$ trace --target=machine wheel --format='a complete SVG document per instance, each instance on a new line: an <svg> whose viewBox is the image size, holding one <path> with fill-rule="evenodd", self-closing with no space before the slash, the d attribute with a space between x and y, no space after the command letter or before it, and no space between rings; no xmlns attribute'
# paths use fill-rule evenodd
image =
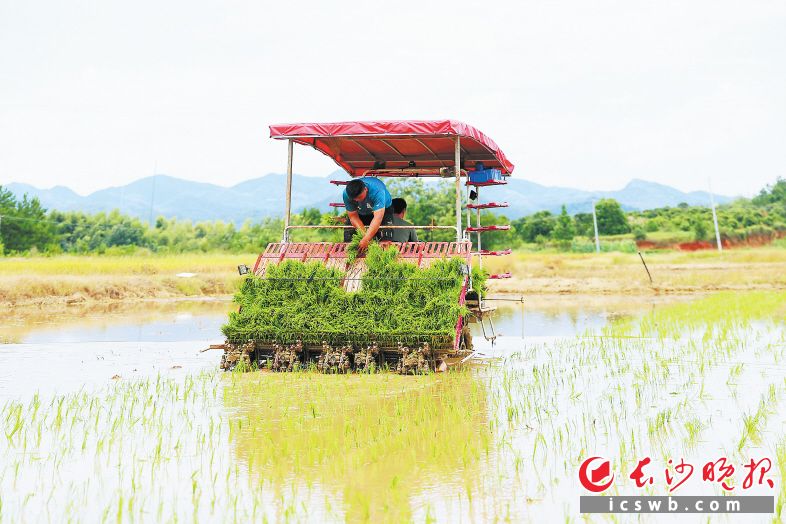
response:
<svg viewBox="0 0 786 524"><path fill-rule="evenodd" d="M468 325L464 325L462 331L460 348L463 350L469 352L473 352L472 336L471 331Z"/></svg>

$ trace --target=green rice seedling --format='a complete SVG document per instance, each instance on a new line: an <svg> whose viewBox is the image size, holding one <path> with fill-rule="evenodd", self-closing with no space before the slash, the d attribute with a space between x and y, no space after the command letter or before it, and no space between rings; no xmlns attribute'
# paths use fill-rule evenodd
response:
<svg viewBox="0 0 786 524"><path fill-rule="evenodd" d="M693 419L689 420L684 424L687 434L685 441L687 448L694 448L697 444L701 433L705 426L701 422L697 417Z"/></svg>
<svg viewBox="0 0 786 524"><path fill-rule="evenodd" d="M786 505L786 482L783 481L786 479L786 438L782 438L782 440L777 444L776 448L775 465L778 471L781 481L775 508L775 522L782 522L785 515L784 514L783 510Z"/></svg>
<svg viewBox="0 0 786 524"><path fill-rule="evenodd" d="M352 237L351 241L348 244L346 252L347 252L347 261L350 265L354 263L357 258L359 254L359 245L364 236L364 231L356 230Z"/></svg>
<svg viewBox="0 0 786 524"><path fill-rule="evenodd" d="M461 259L438 260L424 269L396 260L397 251L392 248L385 250L377 245L370 245L366 257L367 272L363 275L361 289L356 292L346 292L342 286L343 274L338 270L325 267L317 262L307 263L288 261L269 267L264 278L248 277L234 301L241 306L240 311L230 314L229 322L221 329L229 341L237 343L261 339L293 344L296 340L318 344L325 340L331 344L350 340L367 341L382 337L392 338L405 344L416 344L431 337L452 337L459 317L468 311L457 302L464 279Z"/></svg>
<svg viewBox="0 0 786 524"><path fill-rule="evenodd" d="M747 443L749 441L758 444L761 439L761 432L767 416L767 407L764 401L761 401L755 413L743 415L743 431L737 446L737 450L741 451Z"/></svg>
<svg viewBox="0 0 786 524"><path fill-rule="evenodd" d="M730 386L735 385L735 381L741 374L743 370L744 364L742 363L738 363L731 367L729 372L729 376L726 383Z"/></svg>

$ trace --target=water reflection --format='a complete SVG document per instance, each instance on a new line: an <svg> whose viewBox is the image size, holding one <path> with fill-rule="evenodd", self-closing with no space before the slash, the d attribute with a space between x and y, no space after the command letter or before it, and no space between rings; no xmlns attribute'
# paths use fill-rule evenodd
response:
<svg viewBox="0 0 786 524"><path fill-rule="evenodd" d="M570 337L578 335L597 335L610 323L625 319L631 319L666 304L684 300L688 297L638 297L634 300L629 297L584 297L540 296L524 297L513 295L497 295L486 302L497 308L492 318L496 333L504 337ZM471 327L475 337L483 337L483 331L479 323L472 323ZM490 332L486 323L486 332Z"/></svg>
<svg viewBox="0 0 786 524"><path fill-rule="evenodd" d="M229 378L223 392L224 403L229 411L230 443L234 453L262 489L273 489L284 507L279 508L279 515L301 510L282 500L301 500L301 496L283 497L293 486L304 485L323 496L322 508L307 508L310 516L341 518L351 521L410 521L416 513L434 511L415 502L416 496L436 486L451 497L465 492L469 497L477 489L481 459L488 453L491 442L485 386L470 372L423 377L405 377L389 374L342 376L307 374L251 374Z"/></svg>
<svg viewBox="0 0 786 524"><path fill-rule="evenodd" d="M220 334L220 327L226 320L226 316L232 305L227 301L212 300L186 301L179 300L81 305L55 309L47 308L25 308L11 309L0 324L0 343L25 343L36 344L82 342L160 342L216 339Z"/></svg>
<svg viewBox="0 0 786 524"><path fill-rule="evenodd" d="M35 308L12 309L0 325L0 351L0 397L17 396L36 390L63 392L110 383L112 377L137 378L158 374L179 375L217 367L220 350L201 353L209 344L221 342L220 326L226 321L227 312L234 307L228 300L185 301L181 300L81 305L52 310ZM500 306L494 320L497 332L501 334L493 351L483 338L478 324L472 324L476 348L486 355L506 355L522 349L522 336L531 341L540 336L574 336L585 331L599 331L613 316L636 310L630 304L610 303L589 306L573 299L569 302L559 298L535 299L528 297L525 303L494 302ZM28 378L30 369L38 370L32 379ZM650 307L640 303L635 307Z"/></svg>
<svg viewBox="0 0 786 524"><path fill-rule="evenodd" d="M592 310L580 309L556 311L541 310L528 308L526 304L519 305L504 305L499 308L493 320L497 333L503 336L525 337L536 336L573 336L578 333L597 332L608 323L608 312L601 310Z"/></svg>
<svg viewBox="0 0 786 524"><path fill-rule="evenodd" d="M0 362L0 399L25 398L36 393L65 393L81 389L90 390L110 384L115 380L133 380L156 376L179 377L206 369L217 369L221 350L202 352L209 344L221 342L220 326L225 322L227 310L232 306L228 301L152 301L81 306L56 309L22 308L12 309L0 326Z"/></svg>

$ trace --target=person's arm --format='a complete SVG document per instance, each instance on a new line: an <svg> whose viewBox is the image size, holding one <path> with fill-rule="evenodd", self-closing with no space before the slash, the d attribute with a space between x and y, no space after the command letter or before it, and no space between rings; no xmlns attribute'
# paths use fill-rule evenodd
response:
<svg viewBox="0 0 786 524"><path fill-rule="evenodd" d="M415 229L414 228L409 231L409 241L412 242L419 242L418 237Z"/></svg>
<svg viewBox="0 0 786 524"><path fill-rule="evenodd" d="M385 209L380 209L374 211L372 220L363 238L359 244L359 250L365 250L370 242L377 233L378 232L383 220L385 212Z"/></svg>
<svg viewBox="0 0 786 524"><path fill-rule="evenodd" d="M350 223L355 229L360 231L365 232L365 226L361 220L357 211L348 211L347 214Z"/></svg>

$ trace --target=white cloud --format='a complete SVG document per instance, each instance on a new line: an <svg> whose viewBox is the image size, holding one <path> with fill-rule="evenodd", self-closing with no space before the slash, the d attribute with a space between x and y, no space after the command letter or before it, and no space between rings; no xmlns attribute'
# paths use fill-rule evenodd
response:
<svg viewBox="0 0 786 524"><path fill-rule="evenodd" d="M784 2L648 2L644 1L520 2L185 2L0 2L0 182L23 181L44 187L63 183L83 192L127 182L158 170L177 177L228 184L285 168L285 145L267 139L267 125L278 122L397 118L455 118L469 122L491 135L519 166L515 175L541 183L590 188L616 188L635 177L663 182L686 190L705 189L708 176L719 193L749 193L785 174L783 150L786 145L786 35ZM320 154L300 149L295 158L298 173L326 175L334 166Z"/></svg>

